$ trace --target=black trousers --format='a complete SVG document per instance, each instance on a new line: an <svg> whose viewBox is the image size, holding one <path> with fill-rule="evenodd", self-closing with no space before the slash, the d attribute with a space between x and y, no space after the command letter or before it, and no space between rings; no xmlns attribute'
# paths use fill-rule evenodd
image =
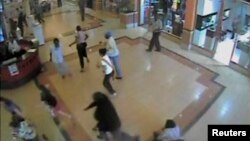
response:
<svg viewBox="0 0 250 141"><path fill-rule="evenodd" d="M85 43L77 44L77 49L80 65L81 69L85 68L84 67L84 57L88 58L86 49L87 45L86 41Z"/></svg>
<svg viewBox="0 0 250 141"><path fill-rule="evenodd" d="M36 14L35 19L40 23L45 22L44 19L43 19L41 14Z"/></svg>
<svg viewBox="0 0 250 141"><path fill-rule="evenodd" d="M24 34L24 27L19 25L18 28L19 28L21 32L21 35L23 38Z"/></svg>
<svg viewBox="0 0 250 141"><path fill-rule="evenodd" d="M80 9L81 21L84 21L85 19L85 9L83 8L84 9Z"/></svg>
<svg viewBox="0 0 250 141"><path fill-rule="evenodd" d="M109 92L111 94L115 93L115 91L112 86L110 82L110 80L113 76L114 78L114 70L113 72L109 74L105 74L104 80L103 81L103 85Z"/></svg>
<svg viewBox="0 0 250 141"><path fill-rule="evenodd" d="M160 51L161 49L159 40L160 32L153 32L153 35L150 41L149 50L151 51L152 50L155 45L156 47L156 49Z"/></svg>

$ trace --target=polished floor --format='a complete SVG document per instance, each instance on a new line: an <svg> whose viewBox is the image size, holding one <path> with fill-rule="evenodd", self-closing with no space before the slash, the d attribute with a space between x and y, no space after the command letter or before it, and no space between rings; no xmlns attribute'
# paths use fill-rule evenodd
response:
<svg viewBox="0 0 250 141"><path fill-rule="evenodd" d="M93 117L93 111L82 111L91 101L91 96L93 92L98 91L107 92L102 85L103 73L96 66L99 57L97 51L101 46L98 45L99 41L105 41L103 36L106 31L112 30L117 41L121 54L121 62L124 75L124 80L116 80L112 82L113 85L118 94L118 97L110 97L122 121L122 130L132 135L140 135L140 140L151 141L153 131L159 130L164 124L166 119L173 118L180 126L183 132L183 138L187 141L207 141L207 124L250 124L250 84L249 77L241 74L218 62L210 58L205 57L193 51L189 51L182 49L176 41L169 40L168 36L162 34L160 41L163 48L162 52L153 52L149 53L144 51L148 46L151 33L147 33L145 29L141 27L130 29L122 29L119 25L119 19L110 13L106 12L88 10L87 20L84 22L80 22L80 17L76 6L72 4L68 4L48 15L45 18L44 30L47 43L39 48L41 60L44 64L44 72L39 75L38 79L40 83L48 84L53 93L59 100L60 107L66 112L72 115L72 118L59 116L60 124L56 124L50 116L40 101L39 96L39 91L33 81L32 81L21 87L13 90L1 90L1 96L9 98L16 102L23 110L24 114L35 126L38 131L39 135L45 134L50 140L57 141L70 140L74 141L87 140L96 140L96 133L91 130L95 124ZM80 69L75 47L69 48L68 44L74 40L74 27L79 24L88 28L87 33L89 34L88 47L90 63L86 65L84 73L80 73ZM51 41L55 37L59 37L64 45L64 50L66 61L73 76L62 79L55 70L52 63L48 62L49 54L49 48ZM10 130L8 126L10 119L10 115L1 107L1 140L7 141L12 140Z"/></svg>

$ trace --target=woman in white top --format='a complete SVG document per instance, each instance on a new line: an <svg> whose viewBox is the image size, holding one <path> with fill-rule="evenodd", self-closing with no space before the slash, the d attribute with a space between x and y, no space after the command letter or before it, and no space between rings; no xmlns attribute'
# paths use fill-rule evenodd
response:
<svg viewBox="0 0 250 141"><path fill-rule="evenodd" d="M158 136L157 134L157 141L182 141L181 136L181 134L179 126L177 126L173 120L167 120L165 127L165 129L162 129L164 130L160 132Z"/></svg>
<svg viewBox="0 0 250 141"><path fill-rule="evenodd" d="M71 75L71 74L65 62L64 63L64 58L62 48L63 48L62 43L61 45L58 38L55 38L53 42L53 46L51 47L50 54L50 61L52 61L54 63L57 70L64 79L66 75L72 76Z"/></svg>
<svg viewBox="0 0 250 141"><path fill-rule="evenodd" d="M110 79L114 77L114 73L113 66L109 58L106 53L107 53L107 52L106 48L101 48L100 50L99 48L99 53L102 58L100 62L101 65L103 69L103 71L105 75L103 82L103 86L108 90L110 94L115 96L116 94L116 93L112 86L110 82Z"/></svg>

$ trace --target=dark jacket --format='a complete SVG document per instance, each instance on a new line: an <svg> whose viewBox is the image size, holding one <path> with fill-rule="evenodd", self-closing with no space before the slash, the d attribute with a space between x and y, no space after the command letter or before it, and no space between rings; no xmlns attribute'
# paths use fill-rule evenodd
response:
<svg viewBox="0 0 250 141"><path fill-rule="evenodd" d="M94 113L94 118L96 119L97 123L97 127L100 131L105 132L110 131L110 132L118 130L120 128L121 124L119 117L113 105L109 99L108 98L108 97L103 94L100 94L100 97L94 100L85 110L87 110L91 108L96 107L96 109Z"/></svg>
<svg viewBox="0 0 250 141"><path fill-rule="evenodd" d="M23 24L27 25L26 16L23 12L20 12L18 18L17 25L19 28L23 28Z"/></svg>

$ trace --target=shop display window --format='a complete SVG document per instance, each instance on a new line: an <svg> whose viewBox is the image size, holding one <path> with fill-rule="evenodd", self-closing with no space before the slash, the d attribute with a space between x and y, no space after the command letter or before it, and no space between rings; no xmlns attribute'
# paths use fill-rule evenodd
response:
<svg viewBox="0 0 250 141"><path fill-rule="evenodd" d="M217 14L218 13L214 13L209 15L203 16L197 15L196 28L198 30L203 30L208 28L214 26L216 20Z"/></svg>
<svg viewBox="0 0 250 141"><path fill-rule="evenodd" d="M233 62L245 68L250 69L250 23L249 19L246 18L245 21L247 21L246 25L244 27L241 32L241 33L236 36L236 43L231 60ZM247 15L246 17L248 17Z"/></svg>
<svg viewBox="0 0 250 141"><path fill-rule="evenodd" d="M173 34L177 36L181 36L183 29L183 27L185 16L186 0L161 0L159 1L160 5L160 8L163 13L164 17L163 18L164 30L169 33Z"/></svg>
<svg viewBox="0 0 250 141"><path fill-rule="evenodd" d="M238 6L233 7L237 12L237 9L239 14L240 12L240 18L239 27L240 29L235 33L236 35L234 39L235 42L234 47L233 54L232 52L231 62L236 64L246 69L250 70L250 15L249 13L250 5L248 5L242 2L238 2ZM248 2L250 2L249 0ZM236 15L235 13L234 15Z"/></svg>
<svg viewBox="0 0 250 141"><path fill-rule="evenodd" d="M3 12L3 5L1 0L0 3L0 12Z"/></svg>
<svg viewBox="0 0 250 141"><path fill-rule="evenodd" d="M143 8L144 15L143 19L144 17L144 23L149 23L149 20L151 16L150 11L151 11L150 7L151 8L150 0L144 0L144 8L143 6L144 10Z"/></svg>
<svg viewBox="0 0 250 141"><path fill-rule="evenodd" d="M4 40L4 38L3 29L1 25L0 30L0 42L3 42Z"/></svg>

